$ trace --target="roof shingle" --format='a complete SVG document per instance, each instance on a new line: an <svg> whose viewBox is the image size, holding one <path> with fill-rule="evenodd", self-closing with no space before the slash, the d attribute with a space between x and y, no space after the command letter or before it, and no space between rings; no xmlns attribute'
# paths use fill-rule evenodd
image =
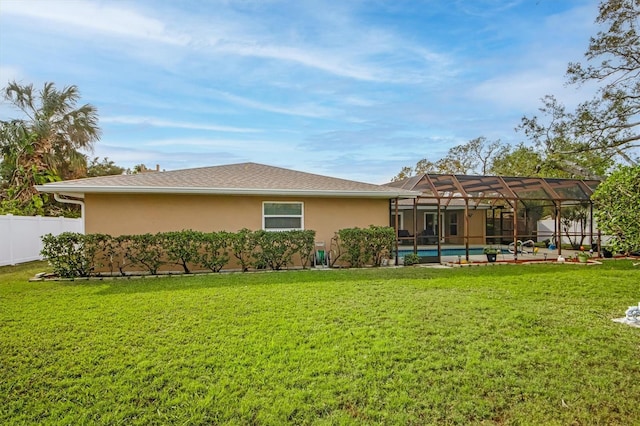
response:
<svg viewBox="0 0 640 426"><path fill-rule="evenodd" d="M124 193L167 193L256 194L263 193L267 194L326 195L356 196L413 197L416 193L402 189L336 178L254 163L241 163L235 164L161 172L142 173L133 175L120 175L89 178L45 184L37 187L41 192L90 193Z"/></svg>

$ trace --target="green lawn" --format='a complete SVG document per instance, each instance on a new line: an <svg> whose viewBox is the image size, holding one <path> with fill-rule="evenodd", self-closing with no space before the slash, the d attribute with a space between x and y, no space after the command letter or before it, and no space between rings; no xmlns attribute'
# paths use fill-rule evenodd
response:
<svg viewBox="0 0 640 426"><path fill-rule="evenodd" d="M610 321L640 299L640 268L620 259L600 266L532 265L462 268L450 270L420 268L277 272L109 281L27 282L29 277L48 268L42 263L0 268L0 424L48 423L53 424L363 424L638 424L640 417L640 330Z"/></svg>

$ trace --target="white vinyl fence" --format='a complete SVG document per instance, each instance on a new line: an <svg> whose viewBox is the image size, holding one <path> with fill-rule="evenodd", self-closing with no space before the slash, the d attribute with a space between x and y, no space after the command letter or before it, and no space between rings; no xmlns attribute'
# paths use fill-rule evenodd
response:
<svg viewBox="0 0 640 426"><path fill-rule="evenodd" d="M553 239L555 224L555 219L545 219L537 222L537 241L543 241L546 239ZM568 231L574 240L582 233L586 234L585 243L589 242L589 223L588 219L582 231L578 222L571 222ZM567 236L563 228L560 229L562 243L569 243L571 242ZM593 230L594 234L594 241L597 233L597 227L595 221Z"/></svg>
<svg viewBox="0 0 640 426"><path fill-rule="evenodd" d="M0 266L7 265L14 265L19 263L42 259L40 253L42 246L41 236L49 233L57 235L63 232L71 232L84 233L84 224L82 218L74 219L59 217L45 217L37 216L33 217L6 215L0 215Z"/></svg>

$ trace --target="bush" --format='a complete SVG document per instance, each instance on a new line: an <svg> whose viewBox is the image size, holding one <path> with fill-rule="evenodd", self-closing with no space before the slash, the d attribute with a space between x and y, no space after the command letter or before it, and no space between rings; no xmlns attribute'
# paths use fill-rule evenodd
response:
<svg viewBox="0 0 640 426"><path fill-rule="evenodd" d="M295 231L289 231L289 237L291 238L295 251L299 255L303 269L310 265L311 259L314 254L316 232L312 230L297 230Z"/></svg>
<svg viewBox="0 0 640 426"><path fill-rule="evenodd" d="M353 267L361 267L373 260L373 266L380 266L382 259L391 252L395 239L395 233L392 227L380 227L371 225L370 227L365 229L359 228L346 228L338 231L337 246L337 250L340 256Z"/></svg>
<svg viewBox="0 0 640 426"><path fill-rule="evenodd" d="M596 208L594 216L602 233L611 237L608 244L613 252L622 252L628 254L640 249L640 165L626 167L620 166L603 182L599 185L592 197Z"/></svg>
<svg viewBox="0 0 640 426"><path fill-rule="evenodd" d="M309 262L310 255L313 250L315 231L290 231L270 232L261 230L254 233L254 241L259 249L254 255L257 267L262 266L267 266L274 270L279 270L291 263L293 257L296 253L300 254L301 261L304 265Z"/></svg>
<svg viewBox="0 0 640 426"><path fill-rule="evenodd" d="M162 240L163 246L167 256L168 260L182 266L184 273L190 273L188 264L196 262L199 257L200 248L203 240L203 233L191 230L185 230L181 231L160 233L158 238Z"/></svg>
<svg viewBox="0 0 640 426"><path fill-rule="evenodd" d="M420 257L418 254L412 253L404 256L404 265L406 266L410 266L421 263L420 262Z"/></svg>
<svg viewBox="0 0 640 426"><path fill-rule="evenodd" d="M165 251L163 247L164 241L161 234L148 234L123 236L122 235L121 239L124 250L124 257L133 264L143 266L147 269L149 273L153 275L157 274L159 267L165 263Z"/></svg>
<svg viewBox="0 0 640 426"><path fill-rule="evenodd" d="M365 231L366 235L366 240L365 249L369 254L373 260L374 266L380 266L383 258L388 258L389 253L391 253L396 237L395 230L391 227L374 226L372 225Z"/></svg>
<svg viewBox="0 0 640 426"><path fill-rule="evenodd" d="M256 243L253 232L246 227L235 233L230 234L229 247L233 255L240 263L243 272L247 271L249 267L256 264L255 253L256 247Z"/></svg>
<svg viewBox="0 0 640 426"><path fill-rule="evenodd" d="M370 259L370 257L365 249L365 230L360 228L346 228L338 231L338 244L340 247L340 251L342 258L352 267L363 267Z"/></svg>
<svg viewBox="0 0 640 426"><path fill-rule="evenodd" d="M62 277L85 277L89 275L94 268L95 246L89 246L85 245L86 240L85 235L77 233L65 232L55 236L51 234L47 234L42 237L43 247L41 254L46 258L56 274Z"/></svg>
<svg viewBox="0 0 640 426"><path fill-rule="evenodd" d="M214 272L218 272L228 263L229 259L228 247L233 236L233 234L226 232L213 232L211 233L203 233L198 237L200 238L199 251L196 261L199 265Z"/></svg>
<svg viewBox="0 0 640 426"><path fill-rule="evenodd" d="M55 236L49 234L43 237L44 246L42 253L49 261L57 274L62 277L71 277L88 276L98 268L108 266L111 273L117 268L121 274L125 276L127 267L134 271L141 266L151 274L156 274L162 265L171 262L182 266L185 273L190 273L190 265L196 265L218 273L228 263L230 250L239 261L244 272L250 267L280 269L290 264L294 255L299 255L304 268L308 263L314 248L315 231L308 230L279 232L253 231L244 229L236 233L220 232L205 233L191 230L153 234L112 236L101 234L89 234L65 233Z"/></svg>

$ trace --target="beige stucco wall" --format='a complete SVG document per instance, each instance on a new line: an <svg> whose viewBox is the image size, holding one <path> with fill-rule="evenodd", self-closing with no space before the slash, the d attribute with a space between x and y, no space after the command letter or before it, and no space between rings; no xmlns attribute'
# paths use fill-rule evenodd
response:
<svg viewBox="0 0 640 426"><path fill-rule="evenodd" d="M325 241L328 247L331 239L337 230L350 227L367 227L372 224L376 225L389 226L389 201L385 199L315 198L293 198L254 196L169 195L123 194L85 194L85 233L103 233L115 236L127 234L137 234L188 229L203 231L236 231L242 228L257 230L262 228L262 201L300 201L304 203L304 229L316 230L316 241Z"/></svg>

